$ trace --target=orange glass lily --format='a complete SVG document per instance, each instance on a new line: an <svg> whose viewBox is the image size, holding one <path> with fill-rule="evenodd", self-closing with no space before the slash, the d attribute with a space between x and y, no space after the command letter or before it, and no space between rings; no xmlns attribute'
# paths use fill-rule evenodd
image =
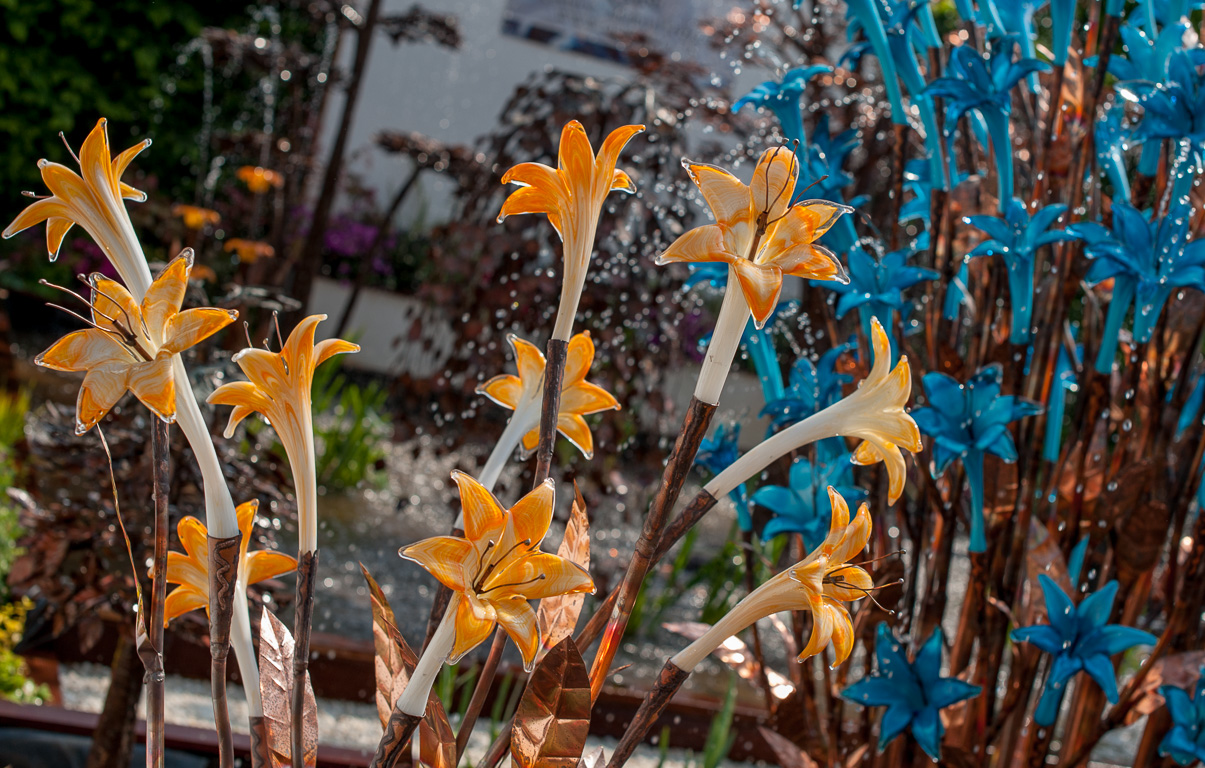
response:
<svg viewBox="0 0 1205 768"><path fill-rule="evenodd" d="M223 250L228 253L237 253L240 262L246 264L253 263L264 257L273 257L275 253L274 247L267 243L240 238L231 238L224 243Z"/></svg>
<svg viewBox="0 0 1205 768"><path fill-rule="evenodd" d="M279 172L261 167L251 166L242 166L236 172L237 178L245 183L250 191L255 194L263 194L274 188L281 188L284 183L284 176Z"/></svg>
<svg viewBox="0 0 1205 768"><path fill-rule="evenodd" d="M186 516L178 523L177 532L185 553L173 551L168 552L167 582L179 585L168 594L164 606L164 623L195 609L203 608L209 612L209 555L208 532L204 523L192 516ZM251 531L259 503L257 499L237 506L236 512L241 539L237 575L238 584L244 591L247 586L291 572L296 568L296 559L285 554L266 550L248 552Z"/></svg>
<svg viewBox="0 0 1205 768"><path fill-rule="evenodd" d="M847 206L821 200L808 200L792 205L790 200L799 170L798 160L790 148L773 147L763 152L748 186L724 169L705 164L684 162L688 174L701 191L717 223L701 226L682 234L657 260L658 264L678 262L724 262L732 268L758 328L762 327L777 304L784 274L812 279L849 282L843 268L833 253L815 242L844 214L853 210Z"/></svg>
<svg viewBox="0 0 1205 768"><path fill-rule="evenodd" d="M316 326L327 316L314 314L304 319L294 328L278 353L256 348L247 348L235 354L233 359L250 381L225 383L209 396L208 403L234 406L224 435L229 438L242 420L257 411L269 421L286 451L293 474L299 510L299 552L311 552L317 549L317 491L311 393L314 369L335 354L359 352L358 345L339 339L330 339L315 343Z"/></svg>
<svg viewBox="0 0 1205 768"><path fill-rule="evenodd" d="M895 503L903 492L906 481L906 464L901 449L916 453L922 449L919 428L906 409L911 390L911 372L907 357L902 355L894 368L891 367L890 340L878 319L873 317L871 337L874 359L870 373L859 384L857 390L836 403L776 434L749 451L707 483L704 489L715 498L721 498L745 481L760 472L781 456L818 440L838 435L862 440L852 458L854 463L862 465L884 462L889 478L889 503Z"/></svg>
<svg viewBox="0 0 1205 768"><path fill-rule="evenodd" d="M87 278L92 290L90 328L68 334L36 358L34 363L54 370L86 373L76 404L76 434L88 432L129 390L148 408L167 423L176 420L176 392L173 356L207 338L237 318L237 311L212 308L181 309L192 264L192 252L188 249L169 264L151 285L140 305L121 284L96 273Z"/></svg>
<svg viewBox="0 0 1205 768"><path fill-rule="evenodd" d="M451 474L458 487L463 511L465 537L436 536L401 549L400 555L419 564L456 594L448 612L454 612L454 638L446 661L454 663L488 637L499 623L518 647L529 672L534 665L540 645L540 633L533 608L528 601L556 595L592 592L595 586L588 572L568 559L540 551L540 544L549 529L555 501L554 481L547 480L506 510L482 484L463 472Z"/></svg>
<svg viewBox="0 0 1205 768"><path fill-rule="evenodd" d="M847 502L830 486L828 490L832 511L830 531L824 542L799 563L781 572L753 591L701 637L672 659L673 663L684 671L690 671L729 637L741 631L759 619L782 611L807 610L813 613L813 630L809 641L798 657L800 662L820 653L832 643L835 655L834 667L848 659L852 650L854 638L851 617L844 604L866 596L874 589L873 579L865 569L848 561L864 549L873 528L868 506L863 503L851 523Z"/></svg>
<svg viewBox="0 0 1205 768"><path fill-rule="evenodd" d="M569 343L556 428L588 458L593 456L593 441L591 431L583 416L621 407L618 401L606 390L585 380L594 358L595 348L588 331L573 335ZM524 452L534 451L539 441L539 419L544 387L545 357L536 346L512 334L507 337L515 353L518 375L498 375L479 386L477 391L499 404L516 412L514 418L530 428L522 436L521 442Z"/></svg>
<svg viewBox="0 0 1205 768"><path fill-rule="evenodd" d="M193 230L202 230L207 226L219 224L222 218L217 211L203 207L181 204L174 204L171 209L171 214L182 219L186 228Z"/></svg>
<svg viewBox="0 0 1205 768"><path fill-rule="evenodd" d="M29 205L2 232L6 239L29 227L45 221L47 225L47 248L52 261L56 258L66 233L77 223L105 250L124 282L139 296L151 282L149 271L122 200L144 201L147 195L119 180L132 160L151 143L148 138L112 158L110 152L105 119L100 119L86 139L79 152L80 175L65 166L45 160L38 161L43 181L52 194Z"/></svg>
<svg viewBox="0 0 1205 768"><path fill-rule="evenodd" d="M561 296L553 337L562 341L569 339L593 249L597 226L606 195L613 190L633 193L635 186L628 174L616 168L619 153L632 137L645 129L642 125L624 125L608 134L596 158L582 123L572 120L562 130L556 169L540 163L528 162L514 166L503 175L502 184L514 183L522 186L507 198L498 217L499 223L509 215L544 212L564 243L564 271Z"/></svg>

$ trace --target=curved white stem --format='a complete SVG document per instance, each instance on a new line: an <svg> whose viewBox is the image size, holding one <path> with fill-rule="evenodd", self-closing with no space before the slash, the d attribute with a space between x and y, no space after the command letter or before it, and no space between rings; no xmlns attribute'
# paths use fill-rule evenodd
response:
<svg viewBox="0 0 1205 768"><path fill-rule="evenodd" d="M542 385L533 397L519 404L498 440L477 479L488 490L492 491L502 470L525 434L539 425L540 409L543 393ZM463 520L458 518L457 528Z"/></svg>
<svg viewBox="0 0 1205 768"><path fill-rule="evenodd" d="M742 483L763 470L780 457L793 450L825 438L837 436L842 414L855 397L852 395L765 440L747 452L705 485L704 490L715 498L722 498Z"/></svg>
<svg viewBox="0 0 1205 768"><path fill-rule="evenodd" d="M743 333L751 313L732 267L729 267L729 280L712 338L708 345L705 358L698 378L694 396L702 402L712 405L718 404L725 382L730 370Z"/></svg>
<svg viewBox="0 0 1205 768"><path fill-rule="evenodd" d="M243 678L249 718L259 717L263 715L262 703L259 689L256 652L252 640L247 602L245 598L247 591L243 578L239 577L235 587L236 598L241 596L245 599L236 599L232 618L231 645L238 663L240 672Z"/></svg>
<svg viewBox="0 0 1205 768"><path fill-rule="evenodd" d="M418 661L409 682L396 702L396 709L410 716L419 717L424 715L429 695L434 682L454 645L456 604L454 600L450 605L426 649Z"/></svg>
<svg viewBox="0 0 1205 768"><path fill-rule="evenodd" d="M228 538L239 534L235 507L223 474L212 440L189 381L188 375L179 354L173 358L173 368L176 385L177 422L187 439L201 471L206 508L206 522L209 534L219 538Z"/></svg>
<svg viewBox="0 0 1205 768"><path fill-rule="evenodd" d="M701 636L684 649L670 659L672 663L685 672L691 671L730 637L740 632L761 618L781 611L799 607L791 602L788 588L785 596L782 587L785 583L782 573L749 594Z"/></svg>

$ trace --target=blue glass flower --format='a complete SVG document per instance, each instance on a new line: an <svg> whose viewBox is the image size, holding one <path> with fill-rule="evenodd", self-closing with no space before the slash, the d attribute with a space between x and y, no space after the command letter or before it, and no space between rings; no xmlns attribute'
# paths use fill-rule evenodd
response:
<svg viewBox="0 0 1205 768"><path fill-rule="evenodd" d="M1052 51L1054 55L1054 66L1061 68L1066 64L1071 48L1071 35L1075 17L1076 0L1051 0L1050 12L1052 24Z"/></svg>
<svg viewBox="0 0 1205 768"><path fill-rule="evenodd" d="M750 104L771 110L779 122L781 133L789 141L798 141L802 147L807 141L802 120L800 98L810 80L818 75L833 72L833 67L826 65L814 65L795 68L788 71L780 81L770 80L763 82L733 104L732 112L736 113L746 105Z"/></svg>
<svg viewBox="0 0 1205 768"><path fill-rule="evenodd" d="M1083 240L1085 253L1093 262L1084 279L1092 286L1113 277L1114 285L1096 365L1098 372L1107 373L1112 369L1122 323L1133 303L1134 307L1133 337L1137 343L1148 342L1164 305L1174 290L1190 286L1205 291L1205 240L1187 240L1191 208L1186 204L1175 205L1163 219L1149 219L1125 201L1114 199L1112 229L1092 221L1069 225L1066 231Z"/></svg>
<svg viewBox="0 0 1205 768"><path fill-rule="evenodd" d="M1047 408L1046 432L1044 437L1043 458L1052 463L1058 461L1061 443L1067 393L1077 391L1078 387L1077 369L1079 360L1072 361L1065 345L1060 345L1060 350L1058 355ZM1077 345L1076 350L1077 358L1082 355L1082 345Z"/></svg>
<svg viewBox="0 0 1205 768"><path fill-rule="evenodd" d="M842 698L868 707L887 706L879 726L878 750L882 749L908 728L922 749L935 760L940 759L940 745L944 732L939 711L960 702L978 696L982 688L958 679L941 676L942 648L942 631L938 627L918 651L915 661L909 663L904 647L895 637L886 623L879 623L875 648L877 674L864 678L842 691Z"/></svg>
<svg viewBox="0 0 1205 768"><path fill-rule="evenodd" d="M1077 606L1055 581L1042 573L1039 578L1045 599L1049 623L1016 629L1011 634L1013 642L1029 642L1053 657L1046 685L1034 713L1034 722L1041 726L1051 726L1055 721L1066 682L1080 671L1085 671L1100 686L1110 704L1118 701L1116 677L1110 657L1137 645L1155 643L1157 638L1150 633L1135 628L1107 623L1118 588L1118 582L1113 580L1096 592L1085 597Z"/></svg>
<svg viewBox="0 0 1205 768"><path fill-rule="evenodd" d="M945 134L951 141L957 121L972 109L979 114L986 124L996 160L999 186L998 200L1005 201L1013 197L1013 176L1011 142L1009 131L1011 104L1010 92L1022 78L1031 73L1050 69L1047 64L1032 58L1012 59L1016 38L1010 35L999 39L986 59L970 45L957 46L951 53L946 75L933 81L927 89L928 94L945 98Z"/></svg>
<svg viewBox="0 0 1205 768"><path fill-rule="evenodd" d="M1000 217L977 215L966 218L965 222L985 232L989 238L978 244L967 256L974 257L1000 255L1006 263L1012 315L1010 341L1014 344L1027 344L1030 338L1034 285L1034 259L1037 249L1049 244L1076 239L1064 230L1050 229L1068 209L1064 204L1050 204L1038 210L1031 217L1024 202L1014 197L1004 205L1004 215Z"/></svg>
<svg viewBox="0 0 1205 768"><path fill-rule="evenodd" d="M884 254L881 259L876 259L859 246L855 246L847 256L850 283L846 284L814 281L814 283L840 294L836 308L836 315L839 320L852 309L858 308L865 337L869 340L871 317L877 317L886 329L894 328L892 311L906 313L908 305L903 296L903 291L921 282L938 279L939 274L936 270L908 265L908 261L915 251L903 249ZM893 339L893 363L899 352Z"/></svg>
<svg viewBox="0 0 1205 768"><path fill-rule="evenodd" d="M846 18L855 21L866 36L879 63L891 110L892 123L898 125L908 126L907 113L903 106L902 96L887 35L877 7L878 0L847 0L847 9Z"/></svg>
<svg viewBox="0 0 1205 768"><path fill-rule="evenodd" d="M789 385L784 391L781 397L767 401L759 415L771 417L770 433L785 428L831 405L841 398L843 386L854 379L851 375L837 372L836 363L839 357L857 346L852 339L848 343L838 345L825 352L815 365L805 356L800 357L792 366L789 377Z"/></svg>
<svg viewBox="0 0 1205 768"><path fill-rule="evenodd" d="M700 467L713 476L717 475L736 461L740 456L739 444L740 424L734 422L728 425L720 423L710 436L701 441L694 464ZM727 495L736 507L739 528L743 531L752 530L752 522L749 507L749 500L746 486L743 482Z"/></svg>
<svg viewBox="0 0 1205 768"><path fill-rule="evenodd" d="M1120 105L1114 104L1105 109L1103 118L1096 121L1094 128L1094 146L1098 165L1106 174L1113 186L1113 197L1128 200L1132 196L1123 154L1128 147L1127 134L1123 129L1121 121L1124 115L1124 110Z"/></svg>
<svg viewBox="0 0 1205 768"><path fill-rule="evenodd" d="M1135 130L1135 136L1140 139L1166 139L1187 140L1197 147L1205 140L1205 90L1202 86L1203 77L1198 71L1197 66L1205 55L1205 50L1197 49L1193 51L1175 50L1169 54L1166 76L1161 81L1139 80L1127 80L1116 84L1115 89L1121 96L1142 106L1143 115Z"/></svg>
<svg viewBox="0 0 1205 768"><path fill-rule="evenodd" d="M941 141L935 109L931 98L926 92L927 85L917 60L917 54L925 51L928 43L933 43L924 27L932 15L928 3L915 3L908 0L879 0L873 4L877 7L879 19L886 37L895 72L903 83L921 118L927 155L926 161L931 167L930 175L935 187L946 190L947 182L942 165ZM863 17L861 12L855 12L855 4L850 2L847 6L847 18L851 21L847 27L847 35L852 41L862 28ZM933 47L941 47L938 39ZM936 38L935 26L931 33Z"/></svg>
<svg viewBox="0 0 1205 768"><path fill-rule="evenodd" d="M802 535L806 550L810 551L821 544L828 534L831 520L830 504L827 490L830 485L851 504L863 501L867 493L853 484L852 464L848 452L814 465L805 458L799 458L791 466L789 474L789 487L775 486L761 486L751 495L751 502L769 509L776 516L765 525L761 535L764 541L784 533L798 533Z"/></svg>
<svg viewBox="0 0 1205 768"><path fill-rule="evenodd" d="M1107 72L1126 84L1123 95L1130 93L1129 84L1143 82L1153 84L1170 83L1172 57L1175 52L1184 50L1188 34L1192 32L1192 25L1177 18L1177 22L1166 26L1156 34L1128 21L1121 27L1120 34L1124 44L1122 54L1110 56ZM1138 169L1144 176L1151 177L1157 172L1161 147L1159 141L1151 141L1143 146ZM1152 130L1165 129L1165 125L1156 127L1157 120L1148 127ZM1085 61L1091 66L1095 65L1096 57L1091 57ZM1140 92L1150 90L1145 86L1139 86ZM1146 138L1144 133L1139 138Z"/></svg>
<svg viewBox="0 0 1205 768"><path fill-rule="evenodd" d="M989 23L989 37L1014 36L1020 45L1022 57L1029 59L1036 58L1035 42L1037 37L1034 22L1035 13L1047 5L1050 0L1004 0L998 4L993 0L979 0L981 12ZM1037 75L1029 75L1029 89L1036 93L1038 89ZM1074 0L1060 0L1062 5L1074 6ZM1070 37L1070 25L1068 22L1067 34L1068 46Z"/></svg>
<svg viewBox="0 0 1205 768"><path fill-rule="evenodd" d="M998 363L980 369L964 385L948 375L938 372L927 373L921 382L929 405L911 412L921 432L933 438L933 477L941 476L955 459L961 459L971 492L971 532L969 549L973 553L986 551L984 515L983 467L985 454L994 454L1009 463L1017 461L1017 451L1008 424L1015 420L1042 412L1041 405L1012 396L1000 396L1002 369Z"/></svg>
<svg viewBox="0 0 1205 768"><path fill-rule="evenodd" d="M1205 761L1205 668L1200 673L1192 698L1187 690L1171 685L1164 685L1159 688L1160 695L1164 697L1173 725L1159 745L1159 755L1172 757L1179 765L1186 766L1197 760Z"/></svg>
<svg viewBox="0 0 1205 768"><path fill-rule="evenodd" d="M853 182L853 177L843 168L849 156L861 143L857 129L847 129L838 133L830 133L828 114L823 114L819 119L811 142L805 147L800 148L801 167L792 203L798 202L805 198L818 198L840 203L846 202L842 190ZM829 244L838 252L847 252L857 240L853 216L842 216L823 237L823 242ZM858 201L849 201L856 207Z"/></svg>

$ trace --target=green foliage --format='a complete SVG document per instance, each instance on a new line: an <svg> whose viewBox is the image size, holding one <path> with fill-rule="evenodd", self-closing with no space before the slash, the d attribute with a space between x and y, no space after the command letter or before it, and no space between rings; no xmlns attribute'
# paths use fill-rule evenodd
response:
<svg viewBox="0 0 1205 768"><path fill-rule="evenodd" d="M33 608L33 602L27 597L10 604L0 606L0 698L19 703L42 704L50 698L50 691L43 685L36 686L24 676L24 664L22 658L12 650L20 640L23 632L26 614Z"/></svg>
<svg viewBox="0 0 1205 768"><path fill-rule="evenodd" d="M390 423L384 415L388 394L378 380L362 386L349 382L339 371L338 360L320 367L315 373L313 385L313 402L316 415L315 436L317 444L317 477L319 484L333 490L353 489L366 480L379 484L382 475L377 468L385 456L385 445L391 436Z"/></svg>
<svg viewBox="0 0 1205 768"><path fill-rule="evenodd" d="M716 768L724 759L730 751L735 740L735 735L732 731L732 727L737 699L737 674L730 670L729 677L729 683L721 709L713 720L709 730L701 760L701 768Z"/></svg>
<svg viewBox="0 0 1205 768"><path fill-rule="evenodd" d="M337 358L316 369L313 380L312 395L316 449L316 473L319 485L333 491L354 489L364 482L379 484L384 478L378 467L385 456L385 446L392 435L385 408L389 394L379 382L374 381L364 386L350 382L339 370L339 362ZM249 436L259 436L266 425L262 420L250 420L246 422ZM276 440L271 450L283 460L287 459L283 446Z"/></svg>
<svg viewBox="0 0 1205 768"><path fill-rule="evenodd" d="M30 405L30 394L26 389L14 394L0 391L0 489L13 488L18 478L18 470L13 457L13 448L23 438L25 417ZM8 600L7 576L15 559L20 555L21 551L16 542L21 533L16 507L8 501L7 496L0 496L0 602Z"/></svg>
<svg viewBox="0 0 1205 768"><path fill-rule="evenodd" d="M184 0L20 0L0 0L0 175L7 189L40 189L35 160L42 157L62 159L66 153L56 134L63 130L76 147L101 115L110 119L110 142L120 150L153 133L156 147L138 161L141 167L174 184L183 162L197 154L196 134L200 123L202 77L200 61L170 77L180 50L207 26L246 25L245 3L240 0L216 0L200 4Z"/></svg>

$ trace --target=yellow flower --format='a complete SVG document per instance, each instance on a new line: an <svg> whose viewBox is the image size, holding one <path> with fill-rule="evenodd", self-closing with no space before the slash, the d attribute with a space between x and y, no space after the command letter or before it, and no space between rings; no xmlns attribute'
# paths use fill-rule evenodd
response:
<svg viewBox="0 0 1205 768"><path fill-rule="evenodd" d="M105 251L125 282L137 294L151 281L144 258L125 209L123 199L145 201L145 194L119 180L135 156L152 143L148 138L111 159L106 127L107 121L101 118L86 139L79 152L80 175L63 165L42 160L38 163L43 179L52 195L38 200L23 210L3 232L3 237L8 238L25 229L43 221L47 221L47 247L52 261L56 258L65 235L75 223L81 225Z"/></svg>
<svg viewBox="0 0 1205 768"><path fill-rule="evenodd" d="M859 389L847 399L852 403L840 434L864 439L853 454L852 461L860 465L870 465L882 461L886 466L889 482L889 502L894 504L902 494L906 479L906 466L900 447L917 454L923 447L918 426L905 409L910 395L912 379L908 359L902 354L894 369L890 368L891 355L889 338L877 318L872 318L873 365L869 374L859 385Z"/></svg>
<svg viewBox="0 0 1205 768"><path fill-rule="evenodd" d="M404 548L399 554L421 565L457 595L448 610L455 611L455 637L447 661L454 663L487 638L499 623L521 651L526 668L531 671L541 642L535 612L528 601L556 595L592 592L595 587L589 573L571 561L538 549L551 523L555 497L553 480L547 480L506 510L480 482L459 471L451 474L458 486L464 516L464 538L449 536L432 537Z"/></svg>
<svg viewBox="0 0 1205 768"><path fill-rule="evenodd" d="M359 346L340 339L330 339L314 344L316 326L327 316L314 314L302 320L290 334L279 353L249 347L235 354L233 359L250 381L225 383L208 397L209 404L234 406L224 435L230 439L237 424L253 412L260 412L272 425L286 451L294 475L300 520L299 551L307 552L316 550L317 522L317 494L312 417L311 388L315 368L335 354L358 352Z"/></svg>
<svg viewBox="0 0 1205 768"><path fill-rule="evenodd" d="M168 552L167 582L179 585L166 597L164 620L165 626L172 619L198 608L209 610L209 555L208 532L204 523L192 516L187 516L178 522L177 533L186 553ZM258 501L254 500L238 506L236 511L241 541L238 565L238 583L243 587L291 572L296 568L296 559L284 554L267 550L248 553L251 530L258 507Z"/></svg>
<svg viewBox="0 0 1205 768"><path fill-rule="evenodd" d="M284 175L278 172L261 167L243 166L236 171L237 178L244 182L253 194L262 194L273 188L281 188L284 183Z"/></svg>
<svg viewBox="0 0 1205 768"><path fill-rule="evenodd" d="M640 124L619 127L606 138L596 159L583 126L575 120L567 123L562 132L556 170L541 163L527 162L514 166L503 175L502 184L515 183L523 186L507 198L498 217L499 222L514 214L545 213L564 242L564 272L560 302L553 338L568 341L586 276L599 218L606 195L613 190L635 192L635 185L624 171L616 169L619 153L629 140L645 128Z"/></svg>
<svg viewBox="0 0 1205 768"><path fill-rule="evenodd" d="M195 308L180 312L192 263L192 251L186 250L169 264L152 284L139 305L121 284L95 273L87 279L92 289L90 328L68 334L35 359L36 364L59 371L86 371L78 398L76 433L82 434L90 429L129 391L158 416L168 422L175 421L176 396L172 356L202 341L237 318L237 311L212 308Z"/></svg>
<svg viewBox="0 0 1205 768"><path fill-rule="evenodd" d="M233 238L226 241L223 248L226 253L236 252L241 263L250 264L262 257L273 257L275 253L274 247L265 242L239 238Z"/></svg>
<svg viewBox="0 0 1205 768"><path fill-rule="evenodd" d="M574 334L569 343L556 429L589 458L593 455L592 433L583 416L621 407L618 401L604 389L585 380L593 360L595 348L588 332ZM536 346L512 334L507 337L515 353L518 375L498 375L479 386L477 390L497 403L514 411L530 428L522 437L523 451L534 451L539 441L539 420L544 388L545 358Z"/></svg>
<svg viewBox="0 0 1205 768"><path fill-rule="evenodd" d="M863 568L848 561L864 549L869 539L872 527L868 506L863 503L851 523L847 504L841 495L830 486L828 490L832 511L830 531L825 541L802 561L778 574L752 592L701 637L673 658L674 665L688 672L729 637L741 631L759 619L783 611L807 610L813 613L813 630L809 641L798 657L800 662L820 653L831 643L834 649L836 666L844 662L852 650L854 638L850 615L844 603L860 599L874 589L873 579Z"/></svg>
<svg viewBox="0 0 1205 768"><path fill-rule="evenodd" d="M217 225L221 219L220 214L214 210L197 206L181 204L174 204L171 209L172 215L180 217L189 230L200 230L209 225Z"/></svg>
<svg viewBox="0 0 1205 768"><path fill-rule="evenodd" d="M717 223L699 227L682 234L657 260L658 265L675 262L724 262L731 266L758 327L762 327L777 304L784 274L819 280L849 281L836 257L826 248L815 243L850 207L821 200L809 200L790 205L798 174L798 162L794 153L786 147L773 147L763 152L748 186L727 171L711 165L684 162L689 175L701 191Z"/></svg>

